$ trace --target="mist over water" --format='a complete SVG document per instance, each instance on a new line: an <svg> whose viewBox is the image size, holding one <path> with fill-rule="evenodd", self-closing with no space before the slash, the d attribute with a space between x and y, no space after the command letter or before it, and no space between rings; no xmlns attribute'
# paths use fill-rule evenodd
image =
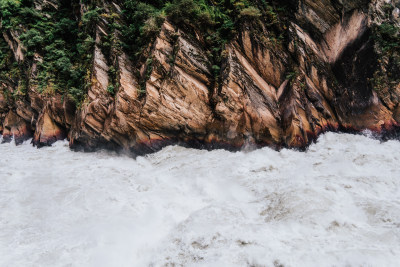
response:
<svg viewBox="0 0 400 267"><path fill-rule="evenodd" d="M151 155L134 159L108 152L82 153L69 151L67 142L58 142L52 147L37 149L26 143L17 147L12 144L0 144L0 266L165 266L269 266L390 266L398 266L400 259L400 141L389 141L384 143L359 135L327 133L305 152L290 150L275 151L265 147L251 152L203 151L173 146Z"/></svg>

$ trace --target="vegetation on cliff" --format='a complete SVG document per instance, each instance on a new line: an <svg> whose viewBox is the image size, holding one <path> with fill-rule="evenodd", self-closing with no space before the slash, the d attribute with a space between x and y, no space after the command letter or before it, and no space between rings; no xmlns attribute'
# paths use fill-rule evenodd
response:
<svg viewBox="0 0 400 267"><path fill-rule="evenodd" d="M93 30L85 26L91 22L91 17L84 15L80 22L76 18L77 3L73 1L58 1L57 6L47 5L40 9L35 8L34 1L26 0L1 0L1 11L2 31L4 35L17 35L22 44L25 58L23 62L8 67L10 74L19 70L19 75L13 77L9 76L10 82L23 82L30 86L37 87L39 92L49 94L59 93L71 95L77 102L81 101L86 90L88 81L86 74L89 69L93 45ZM34 65L37 69L33 77L29 74L33 71L26 67Z"/></svg>
<svg viewBox="0 0 400 267"><path fill-rule="evenodd" d="M281 8L275 8L271 1L261 0L232 0L228 1L222 0L186 0L162 1L144 1L130 0L125 2L125 8L124 12L127 23L122 29L124 39L126 48L131 50L135 56L139 55L149 42L159 31L163 20L167 18L180 27L193 34L200 33L206 46L208 48L211 55L217 61L226 43L230 41L238 32L238 29L245 23L253 23L259 26L274 26L280 22L278 12L284 10ZM271 31L271 35L275 34Z"/></svg>
<svg viewBox="0 0 400 267"><path fill-rule="evenodd" d="M238 147L247 142L263 145L302 147L314 140L320 133L328 130L349 129L361 130L366 128L378 131L400 126L399 39L399 5L393 0L310 1L306 0L150 0L146 1L132 0L0 0L0 126L8 136L19 134L25 138L33 132L38 144L45 144L68 135L72 146L98 147L105 144L114 147L148 152L168 142L193 142L197 145L223 143ZM45 121L61 134L46 141L42 136L51 136ZM23 134L19 129L27 129Z"/></svg>
<svg viewBox="0 0 400 267"><path fill-rule="evenodd" d="M179 0L167 1L155 0L149 1L127 0L120 3L121 9L110 12L94 1L84 1L85 9L80 10L79 1L56 1L38 8L32 0L0 0L1 29L4 35L17 35L23 46L24 62L11 62L10 53L5 40L1 38L0 56L3 79L7 78L12 84L21 83L19 94L24 94L27 86L37 86L39 92L47 94L67 94L79 104L83 100L90 82L90 69L95 39L95 27L100 20L104 20L109 34L102 36L100 46L108 59L113 50L125 50L138 65L147 60L143 57L145 50L158 33L164 20L168 19L194 36L201 36L209 55L212 71L218 76L225 46L238 32L243 25L251 23L262 34L266 25L270 28L269 36L274 42L283 38L278 13L284 10L277 7L269 0ZM117 72L111 69L109 76L111 81L107 91L113 95L118 88ZM32 63L38 67L33 78L30 74Z"/></svg>
<svg viewBox="0 0 400 267"><path fill-rule="evenodd" d="M379 67L374 74L374 76L371 80L375 89L380 93L388 93L384 91L393 91L393 89L400 81L400 30L393 17L394 10L399 9L389 4L385 4L382 8L383 13L381 17L382 23L373 25L373 38L375 42L376 52L379 58Z"/></svg>

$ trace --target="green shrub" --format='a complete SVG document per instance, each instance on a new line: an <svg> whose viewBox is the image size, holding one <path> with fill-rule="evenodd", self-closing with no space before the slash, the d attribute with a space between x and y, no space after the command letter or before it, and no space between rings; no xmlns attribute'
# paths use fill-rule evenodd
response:
<svg viewBox="0 0 400 267"><path fill-rule="evenodd" d="M198 16L200 12L200 9L197 3L193 0L175 0L171 3L167 3L164 9L166 13L169 18L170 19L177 24L185 23L188 24L195 21Z"/></svg>
<svg viewBox="0 0 400 267"><path fill-rule="evenodd" d="M115 89L113 85L111 83L109 86L108 84L107 91L107 92L111 94L112 95L116 94L115 93Z"/></svg>
<svg viewBox="0 0 400 267"><path fill-rule="evenodd" d="M140 28L141 35L147 37L151 37L158 33L160 30L160 18L158 17L154 17L152 16L147 19L144 24L143 27Z"/></svg>
<svg viewBox="0 0 400 267"><path fill-rule="evenodd" d="M239 17L242 18L260 18L262 14L261 13L259 9L255 7L251 6L246 8L245 8L240 11Z"/></svg>

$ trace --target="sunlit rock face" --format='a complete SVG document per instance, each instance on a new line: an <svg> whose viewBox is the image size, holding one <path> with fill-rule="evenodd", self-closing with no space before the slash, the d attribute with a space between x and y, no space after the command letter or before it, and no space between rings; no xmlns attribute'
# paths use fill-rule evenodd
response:
<svg viewBox="0 0 400 267"><path fill-rule="evenodd" d="M177 143L195 147L220 147L239 148L247 144L262 146L267 145L278 148L283 146L302 148L309 144L321 133L326 131L347 130L358 131L369 129L378 132L395 130L400 121L400 83L378 92L373 89L370 82L377 69L385 70L384 58L380 58L372 34L372 27L382 22L384 5L393 5L393 13L391 19L396 20L399 13L394 1L372 0L324 1L293 0L284 1L290 13L286 42L281 44L261 43L252 33L252 25L245 25L239 29L234 39L226 45L220 68L220 77L216 79L201 36L194 37L166 19L158 35L145 52L148 60L141 63L131 62L129 55L112 51L110 56L101 50L101 37L108 35L104 21L100 20L96 26L96 35L88 94L81 106L75 107L68 97L54 96L43 96L33 85L24 101L16 101L6 98L2 92L16 90L15 85L0 81L0 130L6 136L16 135L16 140L28 138L33 134L35 146L50 145L57 140L68 137L71 147L91 150L101 147L125 150L140 154L158 150L166 144ZM24 61L23 49L16 32L4 31L3 35L18 61ZM110 82L108 74L111 68L118 70L119 89L113 96L107 91ZM118 3L103 4L106 11L119 12ZM57 10L57 0L46 3ZM43 1L35 1L36 8L41 10ZM35 75L35 62L30 75ZM85 10L85 5L81 4L80 10ZM37 54L37 63L41 60Z"/></svg>

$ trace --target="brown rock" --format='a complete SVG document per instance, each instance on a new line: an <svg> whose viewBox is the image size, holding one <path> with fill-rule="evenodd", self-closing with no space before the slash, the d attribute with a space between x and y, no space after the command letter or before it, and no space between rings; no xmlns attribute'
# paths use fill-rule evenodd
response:
<svg viewBox="0 0 400 267"><path fill-rule="evenodd" d="M216 104L215 111L216 115L222 119L223 127L222 132L220 136L229 142L237 145L242 144L247 140L250 139L257 143L270 144L280 143L281 131L279 124L279 111L276 93L276 89L262 78L242 54L234 48L228 48L229 54L226 65L226 67L222 74L222 79L223 83L220 90L215 98Z"/></svg>
<svg viewBox="0 0 400 267"><path fill-rule="evenodd" d="M64 129L63 129L53 121L49 115L47 110L45 110L40 115L37 122L34 136L32 142L36 147L48 146L59 140L62 140L66 138L66 134Z"/></svg>
<svg viewBox="0 0 400 267"><path fill-rule="evenodd" d="M106 19L102 18L95 27L96 35L89 87L85 101L77 108L67 95L40 93L34 82L29 82L27 93L18 91L18 82L11 79L0 81L0 123L6 142L14 135L17 143L31 136L31 129L36 130L33 142L36 146L48 145L68 136L72 148L82 147L88 150L104 147L142 153L155 151L168 144L182 144L197 147L224 147L238 149L247 144L294 147L303 148L315 140L320 133L330 130L361 131L366 128L378 132L393 130L400 125L400 84L393 82L378 91L374 90L369 81L377 69L384 73L388 63L378 58L370 27L374 23L378 23L383 15L381 11L385 1L379 0L369 5L367 0L329 1L300 0L296 1L286 1L293 13L285 18L284 26L256 25L249 21L243 24L232 41L225 46L220 58L215 58L200 33L186 27L178 27L165 20L158 35L136 62L131 62L129 55L113 46L108 50L101 45L102 36L113 34L112 40L118 40L120 32L109 33ZM7 30L1 33L12 50L16 61L28 64L17 32ZM39 62L43 61L43 55L36 54L27 74L33 80L38 77ZM102 1L105 13L119 10ZM280 41L270 41L279 29L282 33ZM42 1L35 1L36 9L44 8ZM110 76L111 67L115 68L118 77ZM57 9L56 0L47 4ZM87 10L85 4L81 3L80 12ZM107 92L111 84L116 92Z"/></svg>
<svg viewBox="0 0 400 267"><path fill-rule="evenodd" d="M9 111L6 116L3 125L3 143L7 142L11 142L12 138L14 138L15 142L17 145L22 143L23 141L27 140L32 137L32 133L31 129L29 125L24 119L19 116L13 111Z"/></svg>

